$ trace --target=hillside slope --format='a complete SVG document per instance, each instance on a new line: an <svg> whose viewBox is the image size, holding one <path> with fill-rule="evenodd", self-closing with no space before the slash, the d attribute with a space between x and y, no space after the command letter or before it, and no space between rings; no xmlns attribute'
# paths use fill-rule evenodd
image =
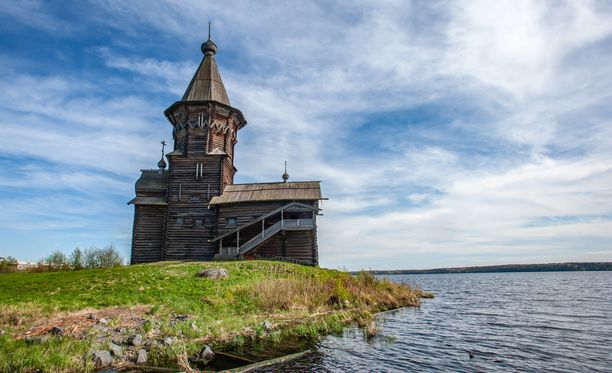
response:
<svg viewBox="0 0 612 373"><path fill-rule="evenodd" d="M364 274L353 276L347 273L286 263L262 261L243 261L239 262L169 262L105 269L44 273L19 273L0 275L0 358L0 371L15 370L90 370L94 368L93 352L109 350L109 342L113 341L123 349L121 356L114 356L113 366L126 367L134 363L139 350L147 351L147 365L190 368L186 358L200 349L204 343L217 345L230 341L265 338L277 339L285 335L315 335L340 328L343 324L355 320L363 324L371 323L371 313L406 306L418 306L423 293L419 290ZM221 267L227 270L229 278L214 280L195 276L200 270ZM141 334L144 342L139 346L130 346L129 336Z"/></svg>

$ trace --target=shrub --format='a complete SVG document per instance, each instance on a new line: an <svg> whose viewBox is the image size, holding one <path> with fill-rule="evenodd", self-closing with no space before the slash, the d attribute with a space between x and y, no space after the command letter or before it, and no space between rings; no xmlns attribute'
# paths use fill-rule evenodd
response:
<svg viewBox="0 0 612 373"><path fill-rule="evenodd" d="M48 265L50 270L55 271L65 270L69 270L70 268L66 255L59 251L54 251L48 258L47 256L46 262Z"/></svg>
<svg viewBox="0 0 612 373"><path fill-rule="evenodd" d="M17 270L17 266L18 264L16 259L9 256L10 257L0 259L0 273L9 273L14 272Z"/></svg>
<svg viewBox="0 0 612 373"><path fill-rule="evenodd" d="M83 256L81 250L77 247L71 254L69 259L70 265L73 270L78 270L83 268Z"/></svg>

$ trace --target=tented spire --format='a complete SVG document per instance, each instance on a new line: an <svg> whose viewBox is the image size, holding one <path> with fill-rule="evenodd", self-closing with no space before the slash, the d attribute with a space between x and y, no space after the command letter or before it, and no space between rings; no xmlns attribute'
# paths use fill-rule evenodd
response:
<svg viewBox="0 0 612 373"><path fill-rule="evenodd" d="M201 48L204 55L203 59L183 96L182 101L214 101L230 106L230 101L222 81L214 56L217 50L216 44L211 40L210 35L208 40L202 44Z"/></svg>

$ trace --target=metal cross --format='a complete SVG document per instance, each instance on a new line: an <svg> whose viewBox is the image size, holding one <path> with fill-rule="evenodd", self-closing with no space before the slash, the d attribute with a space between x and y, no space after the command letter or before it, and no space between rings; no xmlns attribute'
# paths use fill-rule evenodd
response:
<svg viewBox="0 0 612 373"><path fill-rule="evenodd" d="M164 140L161 141L162 147L162 158L164 154L164 151L166 144Z"/></svg>

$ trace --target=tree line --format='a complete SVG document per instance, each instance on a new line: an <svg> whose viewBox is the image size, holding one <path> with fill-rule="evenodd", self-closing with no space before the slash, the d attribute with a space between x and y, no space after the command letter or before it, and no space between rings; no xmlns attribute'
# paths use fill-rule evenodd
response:
<svg viewBox="0 0 612 373"><path fill-rule="evenodd" d="M35 267L24 269L27 271L33 272L56 271L66 271L99 268L110 268L124 265L123 258L112 244L103 248L93 248L81 250L80 248L76 247L70 255L65 254L59 250L55 251L46 258L40 260ZM16 258L8 257L0 261L0 273L14 272L18 270L18 263Z"/></svg>

